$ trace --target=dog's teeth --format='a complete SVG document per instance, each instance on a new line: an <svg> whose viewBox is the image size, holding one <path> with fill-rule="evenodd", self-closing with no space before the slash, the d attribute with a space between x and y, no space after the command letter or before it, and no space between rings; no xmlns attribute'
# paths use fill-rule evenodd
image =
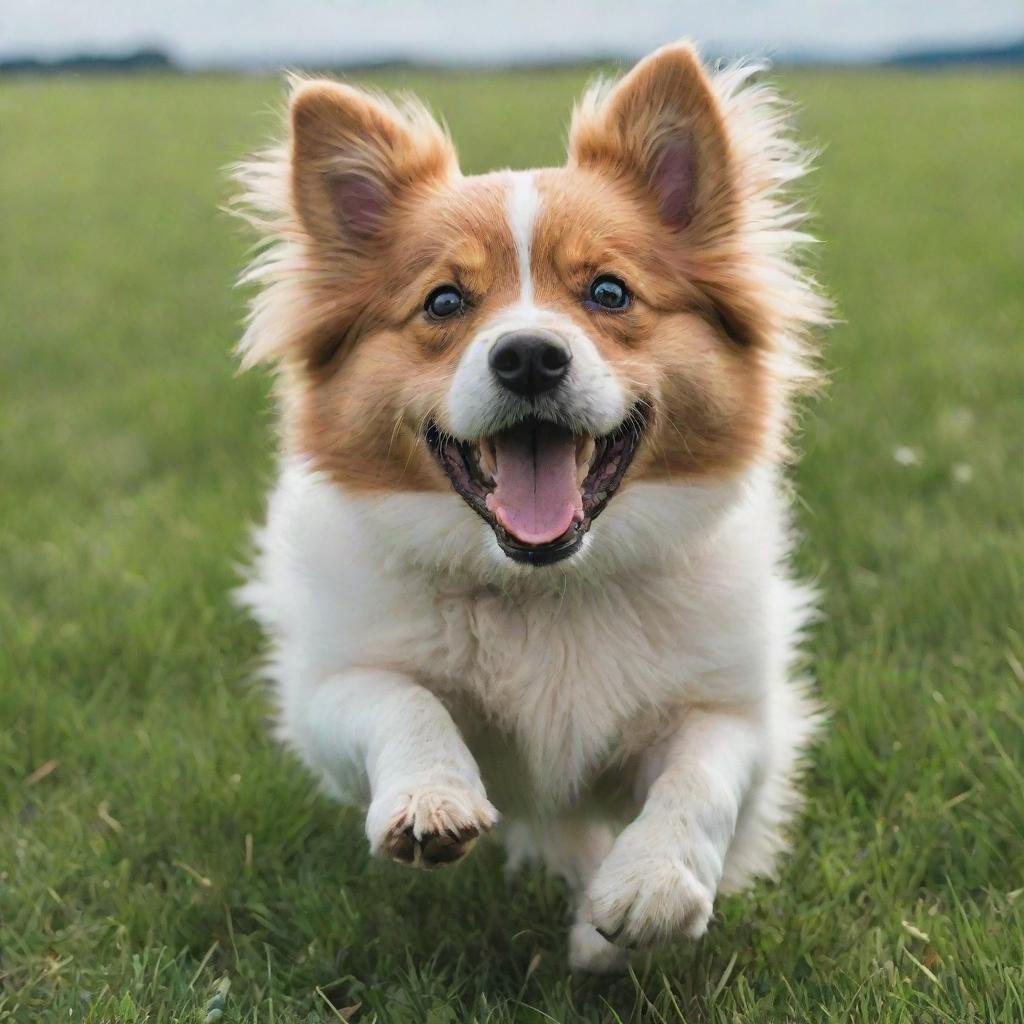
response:
<svg viewBox="0 0 1024 1024"><path fill-rule="evenodd" d="M584 435L577 440L576 453L577 463L589 464L593 457L595 449L595 443L594 438L588 435Z"/></svg>
<svg viewBox="0 0 1024 1024"><path fill-rule="evenodd" d="M577 481L578 486L582 486L593 464L596 448L594 440L591 436L584 436L578 440L576 449Z"/></svg>
<svg viewBox="0 0 1024 1024"><path fill-rule="evenodd" d="M483 475L491 480L495 478L497 470L493 443L489 439L484 439L479 442L478 449L478 459L480 468Z"/></svg>

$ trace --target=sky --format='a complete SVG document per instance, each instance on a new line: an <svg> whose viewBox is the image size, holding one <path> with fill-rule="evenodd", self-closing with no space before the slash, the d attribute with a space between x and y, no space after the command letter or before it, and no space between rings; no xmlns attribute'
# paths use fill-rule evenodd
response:
<svg viewBox="0 0 1024 1024"><path fill-rule="evenodd" d="M337 64L394 56L443 63L487 63L604 56L635 56L684 34L701 42L707 53L769 55L811 54L844 59L884 56L896 50L938 45L1003 43L1024 37L1024 0L665 0L352 0L0 0L0 56L30 54L52 57L83 50L115 51L147 46L161 46L186 65L271 66L281 64Z"/></svg>

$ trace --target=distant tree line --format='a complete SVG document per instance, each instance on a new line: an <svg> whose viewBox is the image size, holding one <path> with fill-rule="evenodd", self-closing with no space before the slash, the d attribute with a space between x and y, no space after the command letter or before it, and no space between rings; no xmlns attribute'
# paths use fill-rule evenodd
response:
<svg viewBox="0 0 1024 1024"><path fill-rule="evenodd" d="M110 73L179 72L184 71L166 51L156 48L144 48L121 54L95 53L79 53L52 60L26 55L0 59L0 75L36 75ZM899 52L885 58L856 62L876 66L920 68L966 65L983 66L1016 65L1024 63L1024 39L1000 46L955 47ZM330 61L316 65L349 72L422 67L444 68L444 65L424 64L397 56L386 60ZM540 70L551 67L594 65L617 62L610 54L583 62L575 59L516 62L509 66L519 70ZM838 62L807 52L777 53L773 61L778 65L830 67ZM305 67L302 61L286 63L290 67Z"/></svg>
<svg viewBox="0 0 1024 1024"><path fill-rule="evenodd" d="M180 70L167 52L154 48L147 48L123 54L104 54L86 53L74 54L55 59L42 59L30 56L25 56L0 59L0 74L28 74L37 75L79 73L125 73L158 71L175 72Z"/></svg>
<svg viewBox="0 0 1024 1024"><path fill-rule="evenodd" d="M939 48L901 53L884 62L891 65L918 67L949 65L984 65L1017 64L1024 62L1024 39L1006 45L985 47Z"/></svg>

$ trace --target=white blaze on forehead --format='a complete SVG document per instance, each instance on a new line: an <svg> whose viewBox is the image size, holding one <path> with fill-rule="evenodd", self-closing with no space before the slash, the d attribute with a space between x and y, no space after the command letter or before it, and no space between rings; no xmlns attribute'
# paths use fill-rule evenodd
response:
<svg viewBox="0 0 1024 1024"><path fill-rule="evenodd" d="M628 396L588 335L567 314L536 305L531 256L541 200L534 171L509 171L502 174L506 190L506 217L514 244L519 280L518 297L502 308L477 333L461 357L447 395L448 430L462 440L490 437L523 419L528 403L530 412L547 419L576 424L579 432L602 437L620 424L626 413ZM499 386L489 364L490 353L505 333L541 326L558 333L568 345L573 358L565 387L529 403Z"/></svg>
<svg viewBox="0 0 1024 1024"><path fill-rule="evenodd" d="M519 303L527 307L533 303L533 288L531 262L531 249L540 199L532 171L509 172L510 185L507 203L507 213L517 253L520 285Z"/></svg>

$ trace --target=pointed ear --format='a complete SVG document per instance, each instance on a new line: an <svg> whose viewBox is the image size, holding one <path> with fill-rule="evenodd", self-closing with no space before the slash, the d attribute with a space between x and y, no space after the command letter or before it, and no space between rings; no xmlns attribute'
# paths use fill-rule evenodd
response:
<svg viewBox="0 0 1024 1024"><path fill-rule="evenodd" d="M696 235L728 229L736 217L736 199L726 131L712 88L695 50L686 42L660 48L635 66L626 76L609 89L599 86L589 91L574 111L569 144L569 165L603 168L633 180L654 200L659 217L670 229Z"/></svg>
<svg viewBox="0 0 1024 1024"><path fill-rule="evenodd" d="M386 227L389 216L417 186L447 177L458 169L450 139L425 108L411 101L400 108L385 98L342 84L326 80L298 81L290 100L292 199L304 226L317 240L330 245L359 249L376 239Z"/></svg>

